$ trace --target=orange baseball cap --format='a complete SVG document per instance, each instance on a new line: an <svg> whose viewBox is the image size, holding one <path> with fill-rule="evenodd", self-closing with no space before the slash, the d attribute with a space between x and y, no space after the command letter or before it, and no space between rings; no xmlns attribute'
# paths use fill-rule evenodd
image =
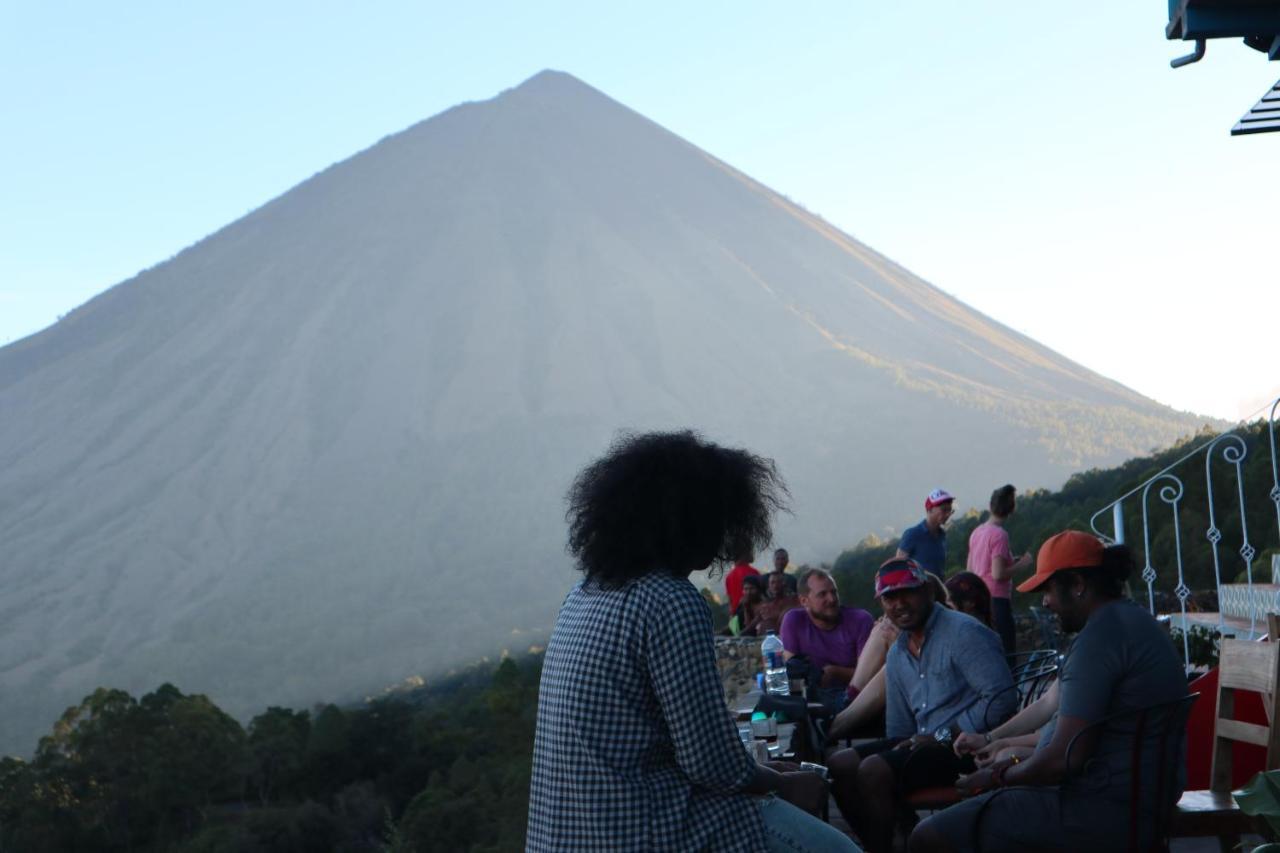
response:
<svg viewBox="0 0 1280 853"><path fill-rule="evenodd" d="M1031 592L1037 589L1056 572L1064 569L1097 567L1103 564L1104 545L1097 537L1080 531L1069 530L1058 533L1044 542L1037 555L1035 575L1015 587L1020 592Z"/></svg>

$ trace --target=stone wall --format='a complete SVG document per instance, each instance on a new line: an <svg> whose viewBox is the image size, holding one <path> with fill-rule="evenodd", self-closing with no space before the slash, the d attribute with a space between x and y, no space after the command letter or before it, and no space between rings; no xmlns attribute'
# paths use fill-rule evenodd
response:
<svg viewBox="0 0 1280 853"><path fill-rule="evenodd" d="M761 646L763 637L716 637L716 661L727 702L730 708L735 708L743 697L756 686L756 674L761 670Z"/></svg>

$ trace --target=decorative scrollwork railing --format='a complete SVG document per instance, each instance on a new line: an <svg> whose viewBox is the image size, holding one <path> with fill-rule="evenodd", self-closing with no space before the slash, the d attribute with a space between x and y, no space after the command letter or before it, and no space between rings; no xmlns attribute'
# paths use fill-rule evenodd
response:
<svg viewBox="0 0 1280 853"><path fill-rule="evenodd" d="M1224 614L1228 607L1247 611L1250 634L1255 636L1260 614L1280 609L1280 590L1255 588L1254 561L1272 534L1251 539L1248 499L1254 498L1254 521L1267 518L1265 509L1259 517L1257 499L1262 495L1257 480L1263 469L1254 462L1245 465L1251 451L1262 454L1261 425L1247 419L1235 427L1199 443L1187 453L1093 514L1089 525L1104 541L1125 542L1125 503L1136 496L1141 514L1143 579L1148 589L1147 603L1153 613L1157 610L1156 581L1177 579L1173 591L1182 615L1184 654L1190 656L1186 635L1188 601L1193 594L1187 579L1192 576L1184 562L1190 546L1184 548L1183 529L1198 529L1201 520L1208 520L1202 532L1207 542L1218 600L1218 631L1228 631ZM1280 397L1271 403L1265 426L1270 459L1271 484L1267 497L1275 505L1276 535L1280 542L1280 458L1277 453L1276 422L1280 404ZM1189 549L1198 553L1196 573L1203 577L1203 546ZM1159 546L1153 549L1153 526L1163 523ZM1194 461L1203 455L1203 482L1199 481ZM1111 514L1111 529L1105 532L1099 526L1106 515ZM1254 492L1248 488L1246 467L1254 480ZM1242 574L1245 588L1230 582ZM1160 500L1155 505L1149 498L1153 489ZM1199 507L1199 494L1204 493L1205 506ZM1224 601L1224 586L1230 593Z"/></svg>

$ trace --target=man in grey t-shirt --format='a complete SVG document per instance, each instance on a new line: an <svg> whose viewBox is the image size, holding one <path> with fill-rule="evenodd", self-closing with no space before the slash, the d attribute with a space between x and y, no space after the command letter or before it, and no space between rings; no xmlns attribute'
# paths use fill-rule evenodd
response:
<svg viewBox="0 0 1280 853"><path fill-rule="evenodd" d="M1132 803L1131 768L1135 734L1132 720L1105 724L1096 737L1081 737L1072 748L1068 767L1068 744L1093 724L1114 716L1177 700L1187 694L1184 671L1172 644L1148 613L1123 595L1123 583L1132 569L1132 557L1124 546L1106 547L1092 535L1069 530L1050 538L1039 551L1036 574L1017 589L1027 592L1043 588L1044 604L1058 615L1065 631L1079 633L1061 674L1059 713L1043 734L1034 754L1023 763L1002 762L963 778L957 784L964 793L981 795L931 816L912 832L912 851L968 851L976 842L982 851L1045 849L1105 851L1128 849L1131 830L1138 832L1139 849L1148 849L1157 826L1156 814L1180 796L1183 777L1161 779L1158 766L1182 768L1182 729L1161 725L1175 718L1168 711L1151 714L1144 732L1139 800ZM1161 757L1163 745L1173 747ZM1088 774L1080 772L1088 759Z"/></svg>

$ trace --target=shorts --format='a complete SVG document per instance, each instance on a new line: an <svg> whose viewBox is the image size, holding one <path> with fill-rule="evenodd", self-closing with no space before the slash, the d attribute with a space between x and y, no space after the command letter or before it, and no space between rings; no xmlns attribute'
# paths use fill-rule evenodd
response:
<svg viewBox="0 0 1280 853"><path fill-rule="evenodd" d="M930 815L919 826L919 830L931 829L947 840L955 853L970 853L975 850L984 853L1022 853L1028 850L1066 850L1058 787L1012 787L1000 789L966 800Z"/></svg>
<svg viewBox="0 0 1280 853"><path fill-rule="evenodd" d="M905 738L886 738L854 747L863 760L873 755L878 755L892 768L899 794L907 794L921 789L951 785L962 775L973 772L976 768L972 756L957 757L950 746L936 743L912 749L894 749Z"/></svg>

